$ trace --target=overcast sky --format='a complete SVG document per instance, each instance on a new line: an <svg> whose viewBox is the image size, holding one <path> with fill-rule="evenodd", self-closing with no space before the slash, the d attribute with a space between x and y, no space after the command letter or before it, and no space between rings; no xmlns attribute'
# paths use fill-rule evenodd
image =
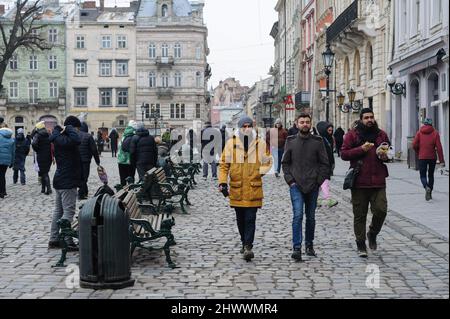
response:
<svg viewBox="0 0 450 319"><path fill-rule="evenodd" d="M273 24L277 19L277 15L274 9L277 0L205 0L205 9L204 14L209 33L208 38L210 53L208 60L211 66L213 75L208 86L217 86L218 82L229 77L234 77L244 85L252 86L258 80L268 77L268 72L274 61L274 43L269 34ZM128 6L129 0L105 0L106 6ZM14 0L0 0L0 3L10 2L14 4Z"/></svg>

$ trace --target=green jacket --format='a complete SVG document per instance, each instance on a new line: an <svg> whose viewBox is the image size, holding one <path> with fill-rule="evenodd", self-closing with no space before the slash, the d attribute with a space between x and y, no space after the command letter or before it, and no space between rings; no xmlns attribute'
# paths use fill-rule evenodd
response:
<svg viewBox="0 0 450 319"><path fill-rule="evenodd" d="M130 165L130 153L122 150L122 143L123 143L125 139L133 137L135 135L135 131L133 127L129 126L125 129L125 130L119 145L118 154L118 162L119 164Z"/></svg>

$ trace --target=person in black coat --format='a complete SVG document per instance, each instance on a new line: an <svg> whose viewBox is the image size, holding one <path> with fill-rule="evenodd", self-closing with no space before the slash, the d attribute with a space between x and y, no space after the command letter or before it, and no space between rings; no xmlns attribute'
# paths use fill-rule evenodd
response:
<svg viewBox="0 0 450 319"><path fill-rule="evenodd" d="M97 132L97 140L96 140L98 151L98 153L100 156L103 151L104 147L105 140L104 142L102 131L100 130L99 130Z"/></svg>
<svg viewBox="0 0 450 319"><path fill-rule="evenodd" d="M298 135L299 131L295 123L294 122L293 127L291 127L288 131L288 136L293 136Z"/></svg>
<svg viewBox="0 0 450 319"><path fill-rule="evenodd" d="M54 144L55 157L57 168L53 180L53 185L55 189L56 196L55 203L55 209L52 221L49 248L59 248L59 227L58 222L61 218L71 223L75 214L77 194L77 188L82 184L81 161L79 147L81 140L78 133L81 123L79 119L73 116L69 116L64 123L65 127L56 126L49 140ZM69 250L76 249L71 238L67 238L66 241L69 245Z"/></svg>
<svg viewBox="0 0 450 319"><path fill-rule="evenodd" d="M336 151L339 158L340 156L341 148L342 148L344 140L345 131L340 127L338 127L334 133L334 137L336 145Z"/></svg>
<svg viewBox="0 0 450 319"><path fill-rule="evenodd" d="M40 122L36 124L36 130L33 137L32 146L33 149L36 153L36 159L38 164L39 170L39 176L41 179L41 193L44 193L49 196L52 192L51 184L49 174L48 176L53 160L53 155L52 146L49 137L50 137L49 133L45 127L45 122Z"/></svg>
<svg viewBox="0 0 450 319"><path fill-rule="evenodd" d="M29 153L31 144L29 140L25 137L23 129L18 129L15 141L16 141L15 148L15 156L13 168L14 173L13 174L13 182L15 185L18 181L19 175L20 171L20 181L22 185L26 185L25 164L26 158Z"/></svg>
<svg viewBox="0 0 450 319"><path fill-rule="evenodd" d="M100 164L100 160L97 148L94 140L91 134L87 133L89 132L88 125L82 121L80 130L78 133L80 137L80 141L79 150L81 161L82 182L79 188L78 192L78 196L79 200L87 199L88 195L88 188L87 183L89 178L91 161L93 156L98 167Z"/></svg>
<svg viewBox="0 0 450 319"><path fill-rule="evenodd" d="M111 147L112 157L117 157L118 145L119 134L115 128L112 128L112 129L109 135L110 143Z"/></svg>
<svg viewBox="0 0 450 319"><path fill-rule="evenodd" d="M136 130L136 135L131 139L130 146L130 161L134 167L136 167L139 177L142 180L146 172L148 171L157 165L158 152L156 144L154 137L150 135L149 131L141 123Z"/></svg>

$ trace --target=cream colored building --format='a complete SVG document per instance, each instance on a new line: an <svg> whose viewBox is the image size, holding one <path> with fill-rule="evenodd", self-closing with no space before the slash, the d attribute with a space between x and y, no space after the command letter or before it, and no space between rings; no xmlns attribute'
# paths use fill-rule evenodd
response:
<svg viewBox="0 0 450 319"><path fill-rule="evenodd" d="M175 0L142 0L137 17L136 35L137 57L137 85L134 117L139 120L143 119L147 127L160 129L171 128L183 128L192 127L195 123L208 120L207 99L207 81L211 74L207 59L209 52L207 41L207 29L203 19L203 1ZM155 121L153 115L162 116L162 120Z"/></svg>
<svg viewBox="0 0 450 319"><path fill-rule="evenodd" d="M106 132L115 127L122 131L130 119L134 119L135 107L136 59L136 35L135 18L138 2L132 2L130 7L106 8L100 2L100 7L95 7L95 1L86 1L79 5L72 16L67 19L67 55L66 59L67 79L67 114L77 115L87 113L87 121L90 131L95 131L100 127Z"/></svg>

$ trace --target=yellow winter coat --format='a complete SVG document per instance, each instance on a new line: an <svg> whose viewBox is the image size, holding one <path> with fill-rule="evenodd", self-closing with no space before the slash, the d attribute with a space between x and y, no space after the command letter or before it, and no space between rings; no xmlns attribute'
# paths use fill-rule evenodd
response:
<svg viewBox="0 0 450 319"><path fill-rule="evenodd" d="M266 174L270 171L273 162L272 157L266 150L266 143L261 138L254 138L249 148L248 153L245 153L244 146L241 140L238 136L234 135L226 144L220 161L219 176L219 184L229 184L230 204L231 207L262 207L263 201L263 197L262 176Z"/></svg>

